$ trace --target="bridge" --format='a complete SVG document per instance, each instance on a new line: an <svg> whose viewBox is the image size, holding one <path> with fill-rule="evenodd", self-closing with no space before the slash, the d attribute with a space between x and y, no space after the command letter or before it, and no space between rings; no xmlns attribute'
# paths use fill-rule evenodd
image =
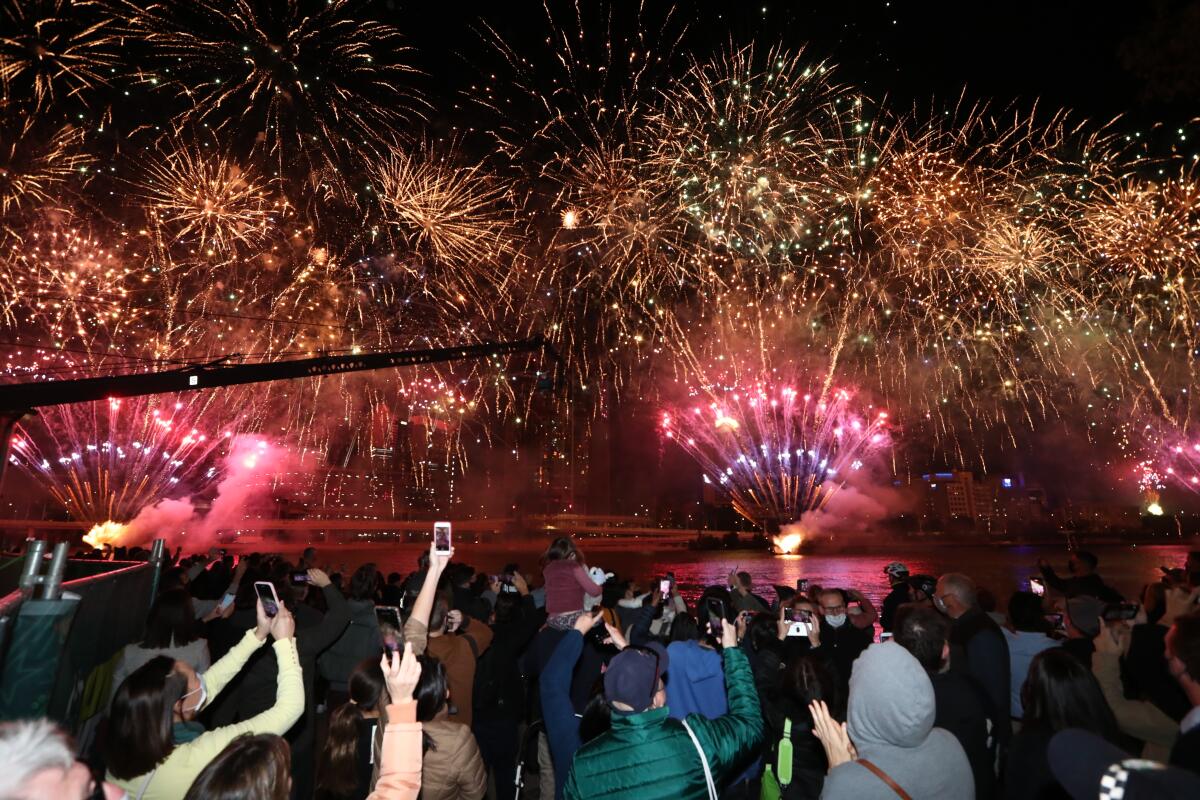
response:
<svg viewBox="0 0 1200 800"><path fill-rule="evenodd" d="M723 537L728 531L657 527L638 517L564 514L559 515L452 520L456 539L483 545L500 542L509 537L523 538L568 535L587 541L589 547L628 546L637 542L652 543L656 546L682 546L700 534ZM417 540L414 534L429 535L434 520L404 520L388 518L328 518L310 517L300 519L254 518L243 519L220 532L221 541L228 544L274 542L295 544L311 542L367 544ZM92 525L86 522L18 519L0 519L0 529L6 539L44 538L75 543Z"/></svg>

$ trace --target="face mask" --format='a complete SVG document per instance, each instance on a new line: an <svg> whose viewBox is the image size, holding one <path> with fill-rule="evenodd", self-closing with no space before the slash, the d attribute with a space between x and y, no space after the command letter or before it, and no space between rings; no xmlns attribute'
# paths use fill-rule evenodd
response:
<svg viewBox="0 0 1200 800"><path fill-rule="evenodd" d="M844 625L847 619L847 614L839 614L837 615L826 615L825 620L832 628L839 628Z"/></svg>
<svg viewBox="0 0 1200 800"><path fill-rule="evenodd" d="M934 595L932 599L933 604L936 609L943 614L948 614L949 613L944 601L941 597Z"/></svg>
<svg viewBox="0 0 1200 800"><path fill-rule="evenodd" d="M207 692L203 677L203 673L197 673L199 684L198 688L184 694L180 700L184 700L194 694L199 693L200 697L196 705L192 708L187 708L185 704L181 705L181 714L198 712L205 704L207 700Z"/></svg>

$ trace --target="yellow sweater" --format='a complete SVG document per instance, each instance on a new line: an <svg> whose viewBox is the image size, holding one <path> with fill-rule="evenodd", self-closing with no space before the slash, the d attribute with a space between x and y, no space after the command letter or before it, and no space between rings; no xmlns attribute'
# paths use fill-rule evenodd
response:
<svg viewBox="0 0 1200 800"><path fill-rule="evenodd" d="M301 670L294 639L276 640L273 645L278 666L278 676L276 702L273 707L248 720L206 732L190 742L176 746L168 757L151 773L126 780L119 780L109 775L106 779L124 789L132 800L181 800L202 770L234 739L243 734L284 734L302 715L304 707L304 693ZM238 673L250 657L262 644L251 628L240 641L202 676L210 703Z"/></svg>

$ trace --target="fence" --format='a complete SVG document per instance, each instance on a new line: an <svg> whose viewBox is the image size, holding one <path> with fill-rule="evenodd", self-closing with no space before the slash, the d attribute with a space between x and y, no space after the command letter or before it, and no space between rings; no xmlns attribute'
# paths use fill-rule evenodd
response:
<svg viewBox="0 0 1200 800"><path fill-rule="evenodd" d="M0 720L46 716L56 720L75 733L106 706L114 654L139 637L157 584L163 558L161 543L157 543L150 562L91 562L84 571L91 572L99 564L107 564L109 571L57 583L68 570L64 548L57 548L46 575L38 574L44 562L44 542L31 542L19 589L0 600ZM33 592L40 584L42 597L34 599Z"/></svg>

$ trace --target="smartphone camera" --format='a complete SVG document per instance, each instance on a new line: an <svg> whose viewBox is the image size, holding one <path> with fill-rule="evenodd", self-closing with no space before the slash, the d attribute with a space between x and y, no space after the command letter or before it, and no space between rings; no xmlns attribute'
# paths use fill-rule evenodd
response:
<svg viewBox="0 0 1200 800"><path fill-rule="evenodd" d="M451 523L447 521L440 521L435 523L434 528L434 541L436 553L447 554L451 551Z"/></svg>

